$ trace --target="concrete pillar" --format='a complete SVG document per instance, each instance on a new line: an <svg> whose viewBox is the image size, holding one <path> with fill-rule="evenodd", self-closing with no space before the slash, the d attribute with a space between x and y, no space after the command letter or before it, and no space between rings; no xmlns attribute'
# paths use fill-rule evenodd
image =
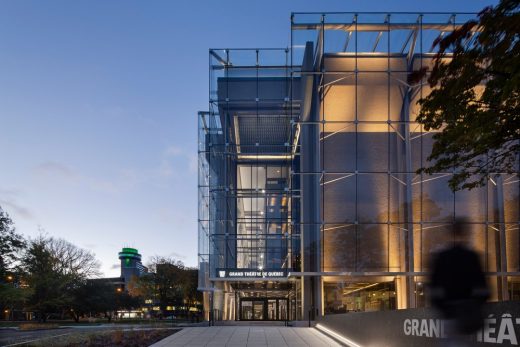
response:
<svg viewBox="0 0 520 347"><path fill-rule="evenodd" d="M411 147L409 116L411 96L414 90L410 86L403 89L405 90L401 112L401 118L404 137L404 159L406 176L405 179L405 202L404 200L405 210L406 231L405 238L405 259L404 270L409 273L415 272L414 247L414 237L412 195L412 184L413 174ZM403 307L410 308L416 308L415 291L415 282L413 276L407 274L404 289L402 285L401 290L406 290L406 301L401 303ZM401 293L398 294L402 297Z"/></svg>
<svg viewBox="0 0 520 347"><path fill-rule="evenodd" d="M497 249L499 256L497 260L497 272L508 272L507 265L506 242L504 197L503 186L503 180L502 175L496 175L496 190L498 218L499 226L498 245ZM498 276L497 280L498 288L498 297L499 301L507 301L509 296L508 287L508 281L507 276Z"/></svg>
<svg viewBox="0 0 520 347"><path fill-rule="evenodd" d="M320 99L318 89L318 83L313 74L305 75L305 71L311 73L316 70L313 63L313 42L307 42L302 70L303 74L302 79L304 105L302 109L300 135L301 208L300 215L302 251L302 272L321 272L321 253L320 180L320 126L319 121ZM311 311L311 319L322 313L321 286L321 276L303 276L303 315L306 320Z"/></svg>

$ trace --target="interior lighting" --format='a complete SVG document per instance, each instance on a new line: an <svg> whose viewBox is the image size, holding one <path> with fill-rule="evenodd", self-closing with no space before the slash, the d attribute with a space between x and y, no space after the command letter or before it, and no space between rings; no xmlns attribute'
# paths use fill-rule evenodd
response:
<svg viewBox="0 0 520 347"><path fill-rule="evenodd" d="M344 294L349 295L356 292L372 287L377 285L380 283L376 283L372 284L362 287L352 290L348 291L348 289L346 289L344 290Z"/></svg>
<svg viewBox="0 0 520 347"><path fill-rule="evenodd" d="M286 154L288 155L249 155L239 154L238 158L240 159L251 160L290 160L294 158L294 155Z"/></svg>

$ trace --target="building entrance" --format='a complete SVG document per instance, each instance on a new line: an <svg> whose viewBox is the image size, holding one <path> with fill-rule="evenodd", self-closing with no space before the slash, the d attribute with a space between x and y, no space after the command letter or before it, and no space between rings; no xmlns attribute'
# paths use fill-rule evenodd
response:
<svg viewBox="0 0 520 347"><path fill-rule="evenodd" d="M240 298L239 319L242 320L287 320L288 316L288 300L285 298Z"/></svg>

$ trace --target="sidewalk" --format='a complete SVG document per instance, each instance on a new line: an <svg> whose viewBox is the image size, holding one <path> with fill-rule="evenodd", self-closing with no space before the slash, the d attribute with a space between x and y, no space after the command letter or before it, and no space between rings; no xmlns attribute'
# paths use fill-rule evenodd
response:
<svg viewBox="0 0 520 347"><path fill-rule="evenodd" d="M299 346L342 346L314 328L302 327L264 327L256 326L252 327L240 326L214 326L212 327L195 327L185 328L181 331L166 338L149 347L191 346L274 346L278 347Z"/></svg>

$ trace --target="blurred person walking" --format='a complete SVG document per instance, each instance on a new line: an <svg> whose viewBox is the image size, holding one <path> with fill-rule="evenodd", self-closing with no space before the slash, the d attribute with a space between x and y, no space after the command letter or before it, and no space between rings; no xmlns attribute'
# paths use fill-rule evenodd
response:
<svg viewBox="0 0 520 347"><path fill-rule="evenodd" d="M430 295L432 306L438 310L445 321L445 329L447 335L446 346L464 346L468 336L482 328L483 320L483 306L489 296L489 292L478 254L468 246L468 237L470 225L467 220L459 218L454 221L453 227L454 245L438 253L433 257L430 284Z"/></svg>

